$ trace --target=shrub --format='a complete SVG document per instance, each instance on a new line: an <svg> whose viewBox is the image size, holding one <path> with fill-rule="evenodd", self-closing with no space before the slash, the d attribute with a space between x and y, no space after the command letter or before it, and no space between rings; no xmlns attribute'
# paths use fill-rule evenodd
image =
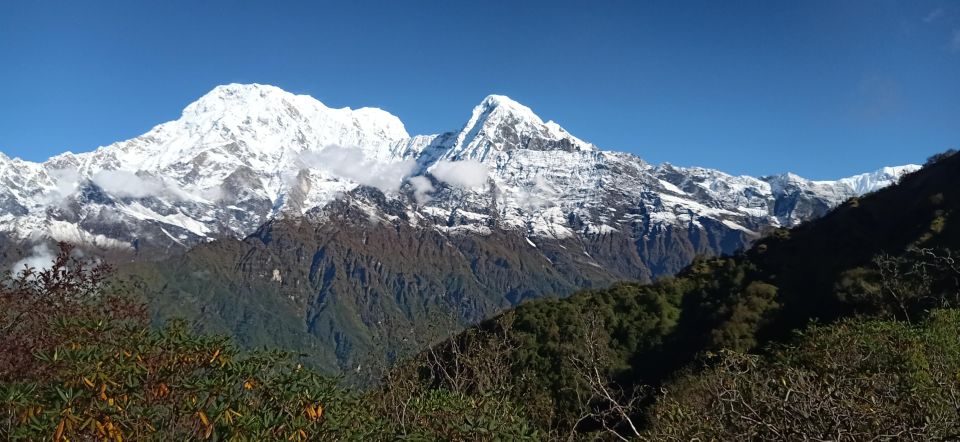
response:
<svg viewBox="0 0 960 442"><path fill-rule="evenodd" d="M960 370L960 310L941 310L919 325L891 321L862 319L846 320L830 326L814 326L801 334L796 344L776 347L768 357L725 351L712 356L710 367L703 372L682 377L666 388L666 393L652 410L650 431L644 435L651 440L872 440L881 439L942 440L955 438L960 429L960 380L956 375Z"/></svg>
<svg viewBox="0 0 960 442"><path fill-rule="evenodd" d="M68 245L61 245L57 259L49 270L27 269L6 279L0 289L0 326L6 337L0 341L0 440L218 440L492 440L502 436L515 440L537 440L537 434L522 418L522 409L501 398L465 395L442 389L420 389L392 398L405 408L385 409L380 391L356 392L341 387L338 379L325 377L299 363L293 355L277 350L240 351L228 338L193 334L183 321L172 321L160 329L150 329L143 305L121 290L104 284L109 268L79 259ZM407 413L416 419L394 419Z"/></svg>

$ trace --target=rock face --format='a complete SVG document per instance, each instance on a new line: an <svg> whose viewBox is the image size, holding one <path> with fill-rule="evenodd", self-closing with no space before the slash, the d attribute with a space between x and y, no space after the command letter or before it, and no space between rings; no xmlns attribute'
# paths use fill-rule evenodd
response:
<svg viewBox="0 0 960 442"><path fill-rule="evenodd" d="M142 136L81 154L64 153L41 164L0 156L0 229L18 238L47 237L109 248L178 250L220 237L245 237L272 218L300 216L362 186L374 187L405 206L413 225L426 217L445 233L488 233L492 228L520 230L532 238L581 238L588 241L615 231L636 237L646 251L658 248L657 232L680 228L690 232L690 242L697 251L729 252L768 226L790 226L819 215L844 199L883 187L917 166L903 166L830 182L813 182L790 174L765 178L737 177L707 169L649 165L633 155L604 151L571 135L554 122L544 122L528 108L503 96L491 95L475 108L461 131L410 138L399 119L379 109L331 109L311 97L291 94L271 86L233 84L219 87L185 108L179 120L161 124ZM710 230L706 238L695 230Z"/></svg>
<svg viewBox="0 0 960 442"><path fill-rule="evenodd" d="M8 243L54 239L155 260L178 256L159 265L140 263L130 271L147 281L162 280L154 296L158 316L184 314L235 334L251 344L276 342L310 350L324 364L343 368L358 362L358 355L381 350L387 356L444 336L424 329L431 324L444 330L483 318L527 298L561 294L622 279L647 280L679 270L699 254L731 253L747 244L767 229L792 226L823 214L846 199L888 185L919 166L903 166L830 182L811 181L790 174L759 178L729 175L716 170L648 164L634 155L600 150L506 97L491 95L478 104L461 130L437 135L409 136L398 118L378 109L331 109L311 97L291 94L271 86L234 84L219 87L185 108L180 119L157 126L144 135L82 154L65 153L38 164L0 155L0 232Z"/></svg>

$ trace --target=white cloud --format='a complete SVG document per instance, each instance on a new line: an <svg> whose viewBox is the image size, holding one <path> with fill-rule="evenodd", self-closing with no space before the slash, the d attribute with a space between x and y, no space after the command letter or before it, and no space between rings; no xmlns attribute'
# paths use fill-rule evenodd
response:
<svg viewBox="0 0 960 442"><path fill-rule="evenodd" d="M52 250L45 243L32 247L31 255L20 260L13 265L12 270L15 274L23 271L26 267L30 267L38 271L46 270L51 268L56 257Z"/></svg>
<svg viewBox="0 0 960 442"><path fill-rule="evenodd" d="M412 173L416 165L414 159L395 162L381 162L367 158L361 149L336 146L329 146L318 152L309 152L301 155L301 161L309 167L325 170L339 177L354 181L360 184L377 188L384 192L390 193L398 191L404 178Z"/></svg>
<svg viewBox="0 0 960 442"><path fill-rule="evenodd" d="M121 197L128 197L141 198L151 196L161 196L167 194L167 190L162 181L154 178L144 178L134 173L120 170L102 170L93 176L92 181L98 186L108 193Z"/></svg>
<svg viewBox="0 0 960 442"><path fill-rule="evenodd" d="M950 47L951 51L955 53L960 52L960 29L955 29L953 32L952 38L950 43Z"/></svg>
<svg viewBox="0 0 960 442"><path fill-rule="evenodd" d="M409 179L410 184L414 189L414 197L419 204L424 204L430 201L431 198L429 194L435 190L435 189L431 182L427 177L421 176L416 176Z"/></svg>
<svg viewBox="0 0 960 442"><path fill-rule="evenodd" d="M559 194L548 181L538 175L532 182L519 189L516 195L517 201L519 206L527 210L534 211L555 205L555 199Z"/></svg>
<svg viewBox="0 0 960 442"><path fill-rule="evenodd" d="M52 190L46 197L48 203L63 207L69 197L75 193L79 185L80 179L80 174L75 168L68 168L66 169L57 169L49 170L48 174L53 182L54 186Z"/></svg>
<svg viewBox="0 0 960 442"><path fill-rule="evenodd" d="M484 186L487 182L489 170L486 165L476 160L454 161L448 161L444 160L438 162L430 169L430 173L438 179L452 185L465 188L476 188Z"/></svg>
<svg viewBox="0 0 960 442"><path fill-rule="evenodd" d="M221 186L218 185L207 189L203 189L198 192L197 196L206 200L215 202L220 200L224 196L224 192Z"/></svg>

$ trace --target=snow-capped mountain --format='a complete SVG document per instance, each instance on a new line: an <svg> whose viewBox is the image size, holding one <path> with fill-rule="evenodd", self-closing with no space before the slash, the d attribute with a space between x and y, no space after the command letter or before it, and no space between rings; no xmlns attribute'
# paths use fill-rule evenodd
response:
<svg viewBox="0 0 960 442"><path fill-rule="evenodd" d="M374 357L389 358L430 345L437 331L475 323L525 299L572 293L580 288L605 286L620 280L645 280L679 271L698 255L730 253L750 243L767 229L793 225L823 214L846 199L888 185L919 166L904 166L829 182L807 180L790 174L767 177L732 176L716 170L648 164L634 155L603 150L566 132L556 123L543 121L530 109L504 96L490 95L475 108L461 129L437 135L410 136L398 118L378 109L331 109L311 97L294 95L269 85L231 85L218 87L185 108L179 119L157 126L144 135L81 154L64 153L39 164L0 155L0 260L10 262L23 258L19 248L4 245L55 239L101 248L101 252L146 259L119 270L140 284L157 317L187 315L215 331L234 333L244 344L292 347L311 354L325 366L352 369Z"/></svg>
<svg viewBox="0 0 960 442"><path fill-rule="evenodd" d="M157 126L144 135L81 154L65 153L38 164L0 155L0 230L22 240L48 238L130 250L163 250L187 247L223 236L244 237L272 218L307 216L322 220L327 206L362 187L375 188L404 209L406 223L447 233L487 234L497 229L521 232L531 242L595 237L619 231L642 247L653 247L658 235L668 230L709 231L712 252L731 251L770 227L790 226L819 215L848 198L886 186L920 166L899 166L835 181L811 181L790 174L759 178L728 175L716 170L648 164L634 155L605 151L574 136L552 121L543 122L532 110L504 96L490 95L475 108L461 130L438 135L410 136L398 118L377 108L333 109L308 96L295 95L272 86L232 84L218 87L185 108L180 118ZM397 221L375 204L352 198L375 223Z"/></svg>

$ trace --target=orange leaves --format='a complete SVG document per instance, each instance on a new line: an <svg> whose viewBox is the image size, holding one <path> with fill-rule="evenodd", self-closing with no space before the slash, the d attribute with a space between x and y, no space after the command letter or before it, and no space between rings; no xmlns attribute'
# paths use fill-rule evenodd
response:
<svg viewBox="0 0 960 442"><path fill-rule="evenodd" d="M319 398L334 397L328 391L348 394L284 354L270 352L246 354L222 338L190 335L171 328L163 333L151 330L133 331L122 339L94 345L84 343L84 351L62 351L64 363L57 363L35 394L28 388L14 388L9 396L17 400L0 400L0 434L4 434L3 422L23 429L24 439L69 442L76 440L100 440L114 442L155 438L163 440L283 440L290 436L297 441L315 440L318 427L327 425L332 416L325 415L326 398L320 406ZM102 331L82 332L84 338Z"/></svg>
<svg viewBox="0 0 960 442"><path fill-rule="evenodd" d="M20 424L25 424L42 413L43 408L40 405L28 407L19 413L19 420Z"/></svg>
<svg viewBox="0 0 960 442"><path fill-rule="evenodd" d="M222 354L222 348L217 348L212 355L207 364L214 364L219 361L219 366L222 368L227 364L229 356L229 352L226 354Z"/></svg>
<svg viewBox="0 0 960 442"><path fill-rule="evenodd" d="M318 404L307 404L305 407L305 413L311 421L317 421L322 417L324 410L321 404L317 403Z"/></svg>
<svg viewBox="0 0 960 442"><path fill-rule="evenodd" d="M23 440L66 442L85 440L120 442L124 439L193 440L282 440L292 435L295 441L316 440L318 427L329 425L330 416L318 402L318 398L339 397L328 392L349 394L284 353L269 351L245 352L223 337L193 334L186 324L169 324L160 331L126 321L122 316L116 323L97 315L56 318L59 336L44 347L24 354L31 364L7 368L0 362L0 371L42 368L25 374L22 378L38 380L20 385L3 385L0 403L0 440L7 440L8 428L16 427ZM359 410L338 405L336 410Z"/></svg>
<svg viewBox="0 0 960 442"><path fill-rule="evenodd" d="M54 436L54 442L59 442L64 439L63 438L65 428L66 424L66 420L65 419L61 419L56 429Z"/></svg>
<svg viewBox="0 0 960 442"><path fill-rule="evenodd" d="M197 415L200 421L204 428L204 439L208 439L212 434L214 427L207 416L203 411L197 411Z"/></svg>
<svg viewBox="0 0 960 442"><path fill-rule="evenodd" d="M170 389L166 383L161 383L154 388L153 392L154 396L159 398L163 398L167 397L170 393Z"/></svg>
<svg viewBox="0 0 960 442"><path fill-rule="evenodd" d="M115 425L109 417L106 417L103 422L96 420L93 421L99 437L103 439L110 439L116 442L122 442L123 438L122 433L119 428Z"/></svg>

